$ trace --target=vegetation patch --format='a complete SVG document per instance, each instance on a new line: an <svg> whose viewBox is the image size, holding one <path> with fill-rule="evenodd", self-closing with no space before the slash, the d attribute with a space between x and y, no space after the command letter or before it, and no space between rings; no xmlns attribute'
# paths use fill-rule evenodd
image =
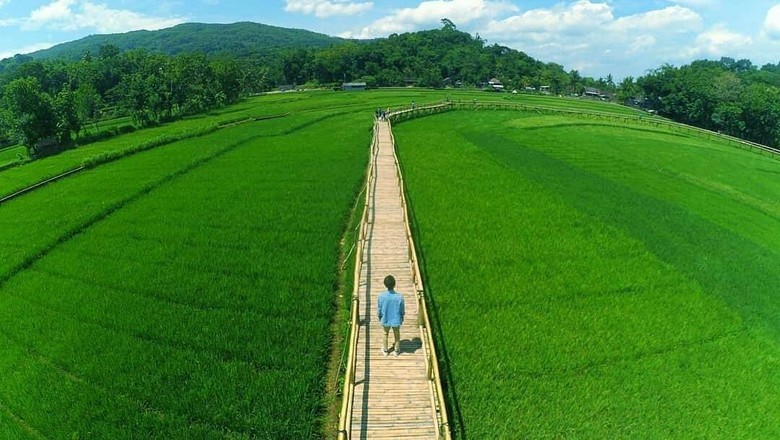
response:
<svg viewBox="0 0 780 440"><path fill-rule="evenodd" d="M760 169L778 170L778 162L710 141L650 130L582 124L575 119L527 114L454 112L399 125L395 132L406 177L427 284L432 299L455 432L468 438L557 437L599 438L716 437L723 435L776 437L780 412L767 410L780 404L772 390L780 384L778 335L773 290L780 282L773 268L778 258L776 239L768 236L780 226L780 212L768 201L778 192L777 183Z"/></svg>
<svg viewBox="0 0 780 440"><path fill-rule="evenodd" d="M339 242L363 176L370 137L370 119L359 113L319 123L284 118L241 125L137 154L98 167L3 205L1 289L0 366L0 405L46 437L157 438L311 438L319 437L339 264Z"/></svg>

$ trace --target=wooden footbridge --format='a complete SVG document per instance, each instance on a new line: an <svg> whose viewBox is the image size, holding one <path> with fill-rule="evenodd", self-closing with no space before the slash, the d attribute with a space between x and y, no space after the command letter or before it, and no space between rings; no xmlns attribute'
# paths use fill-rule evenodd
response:
<svg viewBox="0 0 780 440"><path fill-rule="evenodd" d="M357 245L352 320L342 406L338 435L339 439L450 439L450 434L441 385L437 360L426 307L423 286L410 229L403 183L389 121L377 120L374 127L374 138L366 188L366 203ZM378 295L384 290L383 279L390 273L396 278L396 291L404 295L407 315L401 329L401 348L399 356L386 356L381 352L383 332L376 310Z"/></svg>

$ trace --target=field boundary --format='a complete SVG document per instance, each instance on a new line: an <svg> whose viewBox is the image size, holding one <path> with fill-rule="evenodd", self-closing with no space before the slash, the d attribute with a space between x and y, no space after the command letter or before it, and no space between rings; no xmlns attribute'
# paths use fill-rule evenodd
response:
<svg viewBox="0 0 780 440"><path fill-rule="evenodd" d="M728 145L780 160L780 149L709 130L668 120L655 116L632 115L567 108L559 108L540 105L535 105L489 101L459 102L448 101L448 102L412 107L408 107L392 112L389 116L391 121L398 123L415 118L432 115L455 110L496 110L536 112L540 114L563 115L581 117L586 117L613 122L631 123L666 128L670 131L687 134L709 139L716 138L727 141Z"/></svg>
<svg viewBox="0 0 780 440"><path fill-rule="evenodd" d="M47 179L30 186L17 191L4 197L0 198L0 205L15 198L20 196L51 183L81 171L87 167L82 165L58 175Z"/></svg>
<svg viewBox="0 0 780 440"><path fill-rule="evenodd" d="M96 155L83 159L80 165L57 175L16 191L0 198L0 205L20 196L61 179L84 170L89 169L146 151L181 141L205 136L220 130L248 123L287 117L290 113L284 114L245 118L233 121L226 121L188 132L181 135L163 136L134 145L125 149ZM29 162L12 163L16 166Z"/></svg>
<svg viewBox="0 0 780 440"><path fill-rule="evenodd" d="M22 260L16 266L11 268L6 274L0 277L0 288L10 280L23 271L31 267L38 261L44 258L59 246L82 234L88 229L109 217L116 212L180 177L232 151L241 146L244 142L239 142L227 146L207 156L200 158L152 183L142 187L136 192L113 203L94 215L64 232L58 237L42 247L39 251Z"/></svg>
<svg viewBox="0 0 780 440"><path fill-rule="evenodd" d="M29 425L26 421L21 418L16 414L1 401L0 402L0 413L4 414L7 418L13 421L16 425L18 427L32 438L39 440L44 440L47 438L38 431L33 427Z"/></svg>

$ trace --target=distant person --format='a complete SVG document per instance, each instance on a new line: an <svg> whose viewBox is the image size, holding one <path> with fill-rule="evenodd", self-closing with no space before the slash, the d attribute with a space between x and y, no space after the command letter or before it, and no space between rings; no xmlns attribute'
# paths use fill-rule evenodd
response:
<svg viewBox="0 0 780 440"><path fill-rule="evenodd" d="M384 280L384 284L387 289L379 295L377 309L379 319L384 331L382 350L383 355L387 356L389 352L388 347L388 338L390 329L392 328L394 337L393 351L395 356L400 355L400 327L403 323L405 312L405 306L403 296L394 290L396 282L392 275L387 275Z"/></svg>

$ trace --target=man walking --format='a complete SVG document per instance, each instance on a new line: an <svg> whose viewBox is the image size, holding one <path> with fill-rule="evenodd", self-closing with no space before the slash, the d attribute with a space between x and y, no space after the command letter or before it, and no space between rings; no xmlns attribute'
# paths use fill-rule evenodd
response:
<svg viewBox="0 0 780 440"><path fill-rule="evenodd" d="M400 327L403 322L405 312L405 308L403 296L399 293L395 292L394 288L396 283L393 275L387 275L384 280L384 284L387 290L379 294L377 310L379 319L384 331L382 350L383 355L388 356L388 333L392 327L394 338L394 342L393 346L394 356L398 356L400 352Z"/></svg>

